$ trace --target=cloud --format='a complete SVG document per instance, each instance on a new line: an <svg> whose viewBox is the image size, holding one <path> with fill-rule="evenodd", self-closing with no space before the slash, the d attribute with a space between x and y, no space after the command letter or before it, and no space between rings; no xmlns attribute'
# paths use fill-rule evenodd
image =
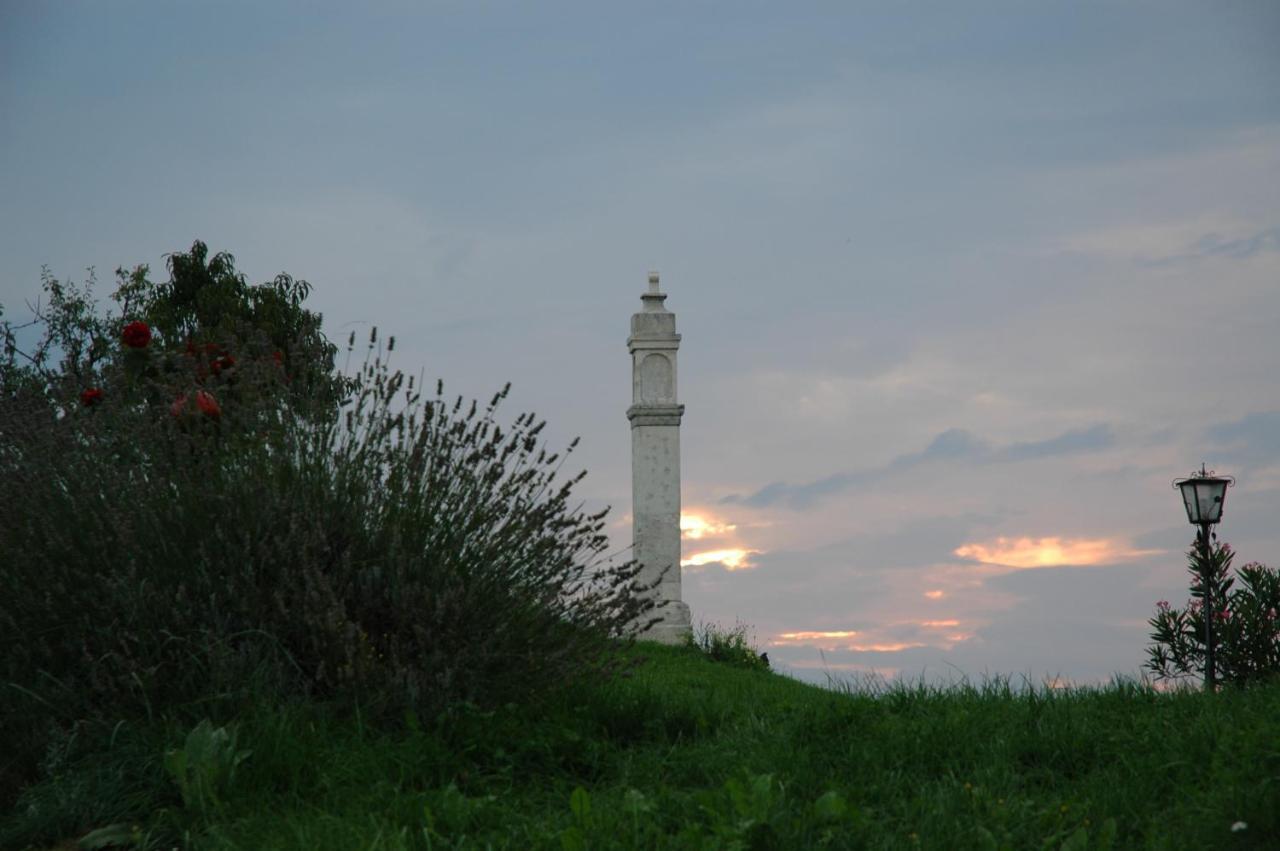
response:
<svg viewBox="0 0 1280 851"><path fill-rule="evenodd" d="M768 640L768 646L785 650L784 656L793 657L796 651L812 650L883 654L894 653L925 647L948 649L973 637L972 632L960 630L961 620L953 618L938 620L894 620L880 624L869 623L864 629L800 630L774 633Z"/></svg>
<svg viewBox="0 0 1280 851"><path fill-rule="evenodd" d="M803 631L782 633L777 636L775 640L804 642L816 640L849 638L859 634L857 630L841 630L837 631Z"/></svg>
<svg viewBox="0 0 1280 851"><path fill-rule="evenodd" d="M1033 538L1028 537L1014 538L999 537L986 543L969 543L955 549L954 553L957 557L991 565L1028 569L1061 566L1084 566L1115 563L1164 552L1161 550L1135 550L1113 539L1065 539L1057 537Z"/></svg>
<svg viewBox="0 0 1280 851"><path fill-rule="evenodd" d="M805 484L793 485L782 482L771 483L749 495L730 495L721 499L721 504L740 504L757 508L781 504L796 509L807 508L820 498L838 493L857 485L867 483L929 463L941 462L994 463L1011 463L1106 449L1115 443L1113 428L1107 424L1097 424L1086 428L1073 429L1046 440L1019 442L996 447L963 429L952 428L939 433L923 451L898 455L883 467L834 474Z"/></svg>
<svg viewBox="0 0 1280 851"><path fill-rule="evenodd" d="M723 565L725 569L732 571L751 568L756 566L748 560L751 555L757 554L758 551L738 548L731 548L693 554L689 557L681 560L681 567L699 567L716 563Z"/></svg>
<svg viewBox="0 0 1280 851"><path fill-rule="evenodd" d="M691 540L700 540L708 537L725 535L737 529L736 524L732 524L721 521L705 513L682 513L680 520L681 533L683 538Z"/></svg>
<svg viewBox="0 0 1280 851"><path fill-rule="evenodd" d="M1165 266L1199 260L1223 258L1239 260L1249 258L1261 253L1272 251L1280 251L1280 226L1256 231L1246 235L1226 237L1216 232L1204 234L1185 251L1148 261L1152 266Z"/></svg>
<svg viewBox="0 0 1280 851"><path fill-rule="evenodd" d="M1280 462L1280 411L1252 412L1237 420L1214 425L1208 428L1205 435L1215 446L1218 458L1228 462L1246 467L1264 467Z"/></svg>
<svg viewBox="0 0 1280 851"><path fill-rule="evenodd" d="M1270 226L1260 227L1261 222L1221 216L1199 216L1189 220L1154 223L1119 224L1070 237L1058 244L1068 252L1109 261L1119 261L1151 268L1162 268L1209 259L1247 259L1263 253L1280 251L1280 227Z"/></svg>
<svg viewBox="0 0 1280 851"><path fill-rule="evenodd" d="M1115 437L1111 427L1105 424L1099 424L1088 428L1067 431L1056 437L1040 441L1014 443L996 453L992 460L1011 462L1036 459L1083 452L1096 451L1108 448L1114 443Z"/></svg>

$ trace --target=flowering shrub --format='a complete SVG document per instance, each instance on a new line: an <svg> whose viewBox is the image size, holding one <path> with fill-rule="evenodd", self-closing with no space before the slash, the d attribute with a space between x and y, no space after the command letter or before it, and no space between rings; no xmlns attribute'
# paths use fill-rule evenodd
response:
<svg viewBox="0 0 1280 851"><path fill-rule="evenodd" d="M281 273L270 283L251 287L235 269L233 256L224 252L210 256L207 247L197 240L189 251L168 255L169 282L152 283L148 266L117 270L117 287L111 298L119 305L119 314L99 316L92 294L93 278L82 287L58 281L45 271L41 282L48 303L37 307L35 321L19 327L0 321L0 395L43 402L55 419L103 400L86 401L85 391L100 390L105 396L132 404L146 403L157 417L177 398L212 379L224 379L215 392L221 407L253 412L257 422L238 421L251 431L258 431L283 408L309 419L329 417L349 391L347 379L334 371L335 346L320 332L321 316L301 307L311 285ZM17 331L40 324L46 331L31 352L19 348Z"/></svg>
<svg viewBox="0 0 1280 851"><path fill-rule="evenodd" d="M275 336L278 315L263 313L261 326L223 316L215 326L187 320L209 306L178 286L212 276L226 284L227 267L176 255L171 295L142 311L152 334L145 348L120 347L120 321L96 319L79 293L51 284L50 336L63 356L61 371L48 368L45 345L22 368L11 349L0 365L0 643L0 684L7 686L0 704L0 806L29 779L51 735L83 727L108 731L120 720L194 711L214 717L248 701L299 695L360 702L365 708L432 713L454 701L493 702L529 699L572 678L611 670L619 660L617 639L632 635L652 605L632 563L605 562L604 511L588 512L570 498L582 474L561 478L564 456L548 450L541 435L546 424L527 413L500 427L496 417L505 389L485 407L444 398L442 384L429 399L399 372L390 373L371 333L370 360L353 376L323 374L328 351L313 340ZM145 302L124 283L123 316Z"/></svg>
<svg viewBox="0 0 1280 851"><path fill-rule="evenodd" d="M1250 563L1239 569L1236 576L1229 575L1235 553L1228 544L1212 545L1207 556L1196 541L1188 552L1189 571L1192 577L1191 598L1183 608L1175 607L1163 600L1156 603L1156 614L1148 622L1153 628L1146 666L1160 680L1177 680L1203 677L1206 661L1205 626L1207 617L1213 617L1216 679L1220 682L1241 685L1280 676L1280 621L1276 618L1280 603L1280 571L1258 563ZM1204 604L1206 578L1214 611L1206 614Z"/></svg>

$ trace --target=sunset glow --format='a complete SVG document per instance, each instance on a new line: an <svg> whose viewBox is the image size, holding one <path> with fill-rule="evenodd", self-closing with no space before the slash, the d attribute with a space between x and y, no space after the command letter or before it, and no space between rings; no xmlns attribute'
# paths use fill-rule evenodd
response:
<svg viewBox="0 0 1280 851"><path fill-rule="evenodd" d="M748 562L748 557L757 551L735 548L696 553L681 561L681 567L696 567L714 563L719 563L729 570L747 569L755 566Z"/></svg>
<svg viewBox="0 0 1280 851"><path fill-rule="evenodd" d="M1019 568L1033 568L1070 565L1090 565L1114 563L1156 553L1159 550L1134 550L1113 539L1067 539L1055 537L1037 538L1007 538L1001 537L989 542L965 544L953 551L955 556L987 564Z"/></svg>
<svg viewBox="0 0 1280 851"><path fill-rule="evenodd" d="M697 540L710 536L721 535L731 532L737 528L735 524L722 523L712 518L699 514L682 514L680 520L681 533L683 538Z"/></svg>
<svg viewBox="0 0 1280 851"><path fill-rule="evenodd" d="M855 642L845 640L860 635L859 631L851 630L838 630L836 631L799 631L778 634L770 644L777 645L795 644L816 646L831 650L837 649L858 652L882 652L889 653L926 646L919 642L893 641L883 641Z"/></svg>
<svg viewBox="0 0 1280 851"><path fill-rule="evenodd" d="M937 600L943 598L945 595L943 591L934 589L936 590L929 590L924 592L925 597L932 600Z"/></svg>
<svg viewBox="0 0 1280 851"><path fill-rule="evenodd" d="M933 628L946 628L958 626L960 622L957 620L931 620L929 621L923 621L919 624L924 627Z"/></svg>
<svg viewBox="0 0 1280 851"><path fill-rule="evenodd" d="M854 636L859 632L850 630L851 631L807 631L784 633L777 636L778 640L783 641L808 641L837 638L846 638Z"/></svg>

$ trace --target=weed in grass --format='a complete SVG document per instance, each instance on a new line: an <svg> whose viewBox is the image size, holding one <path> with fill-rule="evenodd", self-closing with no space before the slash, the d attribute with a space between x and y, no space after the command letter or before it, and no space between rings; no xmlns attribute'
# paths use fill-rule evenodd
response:
<svg viewBox="0 0 1280 851"><path fill-rule="evenodd" d="M750 639L748 627L740 622L730 629L713 624L700 624L686 639L686 645L695 648L713 661L750 669L766 670L770 668L767 654L759 651Z"/></svg>
<svg viewBox="0 0 1280 851"><path fill-rule="evenodd" d="M165 753L164 766L171 779L177 784L185 807L203 815L220 806L227 790L233 783L238 769L253 751L237 749L237 726L215 727L205 718L189 732L182 747L171 749Z"/></svg>

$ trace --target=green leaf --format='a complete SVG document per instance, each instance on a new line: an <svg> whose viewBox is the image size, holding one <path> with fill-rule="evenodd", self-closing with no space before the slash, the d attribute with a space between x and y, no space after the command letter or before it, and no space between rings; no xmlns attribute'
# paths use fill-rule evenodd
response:
<svg viewBox="0 0 1280 851"><path fill-rule="evenodd" d="M1095 844L1098 851L1110 851L1114 847L1117 834L1117 824L1115 818L1107 818L1102 824L1099 829L1097 840Z"/></svg>
<svg viewBox="0 0 1280 851"><path fill-rule="evenodd" d="M1074 832L1060 847L1060 851L1087 851L1089 844L1088 830L1082 826Z"/></svg>
<svg viewBox="0 0 1280 851"><path fill-rule="evenodd" d="M571 794L570 799L570 808L573 814L579 823L583 823L589 815L591 810L590 797L586 790L582 787L578 785Z"/></svg>
<svg viewBox="0 0 1280 851"><path fill-rule="evenodd" d="M813 806L815 815L821 820L829 822L841 820L847 815L849 808L842 796L836 790L831 790L818 797Z"/></svg>
<svg viewBox="0 0 1280 851"><path fill-rule="evenodd" d="M560 835L561 848L565 851L585 851L586 843L581 831L574 827L569 827L562 831Z"/></svg>
<svg viewBox="0 0 1280 851"><path fill-rule="evenodd" d="M116 823L92 831L79 839L77 843L80 848L87 849L100 849L116 846L133 844L137 834L136 827L123 823Z"/></svg>

